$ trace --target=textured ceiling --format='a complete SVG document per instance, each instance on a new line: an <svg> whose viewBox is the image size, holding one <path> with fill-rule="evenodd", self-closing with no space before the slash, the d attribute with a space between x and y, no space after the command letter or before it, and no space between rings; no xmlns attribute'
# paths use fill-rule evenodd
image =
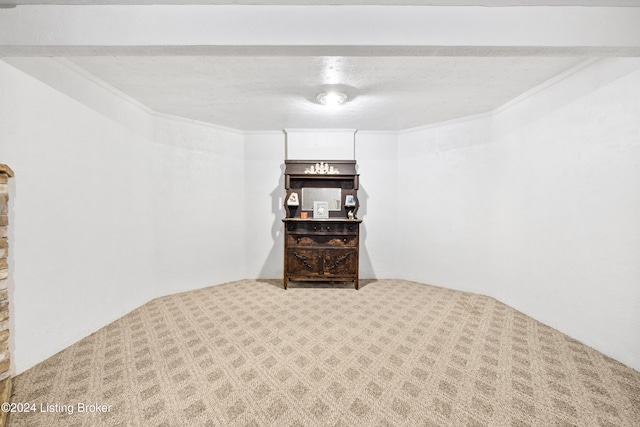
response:
<svg viewBox="0 0 640 427"><path fill-rule="evenodd" d="M181 2L136 0L78 0L88 6L36 5L0 10L0 55L8 58L26 56L65 57L102 81L158 112L247 131L293 128L354 128L368 130L402 130L491 111L588 59L605 56L640 56L640 8L592 7L538 7L526 5L639 6L640 0L486 0L476 1L454 0L358 0L330 1L284 0L228 1L204 0L186 1L184 6L132 6L136 4ZM331 110L315 102L316 94L334 86L348 94L348 103ZM337 4L386 4L390 6L268 6L272 4ZM418 7L411 4L436 5L523 6L519 7ZM198 4L262 4L267 6L192 6ZM53 0L17 0L26 3L72 3ZM89 6L97 3L132 5L128 6Z"/></svg>
<svg viewBox="0 0 640 427"><path fill-rule="evenodd" d="M144 57L74 57L69 59L92 74L156 111L242 130L271 130L289 128L354 128L370 130L399 130L490 111L581 62L585 58L495 57L251 57L210 56ZM332 110L315 102L316 93L333 86L343 90L350 96L347 103Z"/></svg>

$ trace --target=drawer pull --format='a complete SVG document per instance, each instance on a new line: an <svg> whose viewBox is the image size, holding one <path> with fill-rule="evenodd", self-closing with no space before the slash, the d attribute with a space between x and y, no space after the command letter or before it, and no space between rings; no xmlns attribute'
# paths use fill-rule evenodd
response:
<svg viewBox="0 0 640 427"><path fill-rule="evenodd" d="M348 240L349 239L345 238L342 240L346 243Z"/></svg>
<svg viewBox="0 0 640 427"><path fill-rule="evenodd" d="M300 243L301 239L302 238L298 238L296 239L297 243Z"/></svg>
<svg viewBox="0 0 640 427"><path fill-rule="evenodd" d="M331 230L331 227L329 226L327 226L327 230Z"/></svg>

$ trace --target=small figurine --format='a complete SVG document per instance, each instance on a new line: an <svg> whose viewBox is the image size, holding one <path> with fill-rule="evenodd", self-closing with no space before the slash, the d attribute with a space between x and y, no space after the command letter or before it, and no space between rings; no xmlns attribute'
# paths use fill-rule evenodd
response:
<svg viewBox="0 0 640 427"><path fill-rule="evenodd" d="M354 219L354 214L352 210L351 209L348 213L348 219L350 219L350 220Z"/></svg>

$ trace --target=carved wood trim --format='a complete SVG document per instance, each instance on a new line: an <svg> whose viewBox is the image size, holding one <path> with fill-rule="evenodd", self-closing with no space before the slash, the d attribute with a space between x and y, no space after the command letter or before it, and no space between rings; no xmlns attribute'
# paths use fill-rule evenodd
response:
<svg viewBox="0 0 640 427"><path fill-rule="evenodd" d="M311 270L315 269L314 268L312 265L307 262L308 257L301 255L295 252L293 252L294 256L303 263L303 265Z"/></svg>
<svg viewBox="0 0 640 427"><path fill-rule="evenodd" d="M333 264L326 264L326 258L325 261L325 266L326 270L330 271L335 269L339 266L352 254L352 252L348 252L343 255L336 258Z"/></svg>

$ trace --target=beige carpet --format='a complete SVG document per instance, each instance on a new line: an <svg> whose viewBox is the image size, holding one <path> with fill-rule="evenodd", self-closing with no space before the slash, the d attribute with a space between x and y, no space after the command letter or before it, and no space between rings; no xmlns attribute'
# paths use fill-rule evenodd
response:
<svg viewBox="0 0 640 427"><path fill-rule="evenodd" d="M11 413L9 426L467 426L640 426L640 373L491 298L399 280L364 282L358 292L349 285L295 285L285 292L278 282L246 280L156 299L15 378L14 402L36 404L36 413ZM98 413L78 412L78 403L110 405L110 412ZM41 404L55 412L41 412Z"/></svg>

